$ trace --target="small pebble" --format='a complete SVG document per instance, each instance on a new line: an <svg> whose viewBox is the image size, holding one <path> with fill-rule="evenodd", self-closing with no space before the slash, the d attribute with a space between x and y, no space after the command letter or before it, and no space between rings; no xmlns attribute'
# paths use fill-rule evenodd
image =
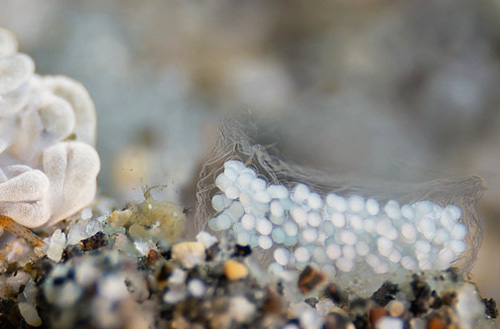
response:
<svg viewBox="0 0 500 329"><path fill-rule="evenodd" d="M427 325L427 329L443 329L447 328L447 326L444 320L438 317L434 316L435 317L430 318Z"/></svg>
<svg viewBox="0 0 500 329"><path fill-rule="evenodd" d="M167 291L163 297L163 301L169 304L176 304L182 301L186 298L186 293L184 289L175 288Z"/></svg>
<svg viewBox="0 0 500 329"><path fill-rule="evenodd" d="M387 315L387 311L384 307L380 306L375 306L377 307L373 307L368 313L368 316L370 324L370 327L375 327L375 329L378 321Z"/></svg>
<svg viewBox="0 0 500 329"><path fill-rule="evenodd" d="M237 244L234 249L234 255L244 257L249 256L251 253L252 255L252 249L247 245L239 245Z"/></svg>
<svg viewBox="0 0 500 329"><path fill-rule="evenodd" d="M375 328L378 329L403 329L404 327L404 323L402 319L393 317L385 316L380 319L380 320L376 322L376 324Z"/></svg>
<svg viewBox="0 0 500 329"><path fill-rule="evenodd" d="M206 289L204 284L201 280L197 279L192 279L188 282L187 287L187 289L190 294L194 297L198 297L196 298L202 297L205 292L205 288Z"/></svg>
<svg viewBox="0 0 500 329"><path fill-rule="evenodd" d="M232 281L239 280L244 278L248 276L248 271L247 267L243 264L235 260L230 259L225 262L223 272L224 270L224 275L230 280Z"/></svg>
<svg viewBox="0 0 500 329"><path fill-rule="evenodd" d="M298 325L293 323L289 323L282 327L282 329L300 329Z"/></svg>
<svg viewBox="0 0 500 329"><path fill-rule="evenodd" d="M60 229L56 229L50 238L48 246L47 255L48 258L58 263L61 259L63 251L66 246L66 235Z"/></svg>
<svg viewBox="0 0 500 329"><path fill-rule="evenodd" d="M405 306L401 301L397 300L391 300L387 306L387 310L388 309L390 315L394 317L399 317L403 314L405 310Z"/></svg>
<svg viewBox="0 0 500 329"><path fill-rule="evenodd" d="M39 327L42 323L42 321L35 307L32 305L28 303L24 302L19 302L18 305L19 311L24 319L28 325L35 327Z"/></svg>
<svg viewBox="0 0 500 329"><path fill-rule="evenodd" d="M247 321L256 313L256 308L255 304L251 302L246 298L242 296L237 296L231 298L229 302L229 307L228 312L235 322L242 323Z"/></svg>
<svg viewBox="0 0 500 329"><path fill-rule="evenodd" d="M307 266L302 272L299 277L298 285L300 290L303 294L307 294L312 291L318 288L327 278L325 274L317 270L310 266Z"/></svg>
<svg viewBox="0 0 500 329"><path fill-rule="evenodd" d="M199 242L184 242L173 245L172 250L172 259L176 260L181 263L182 266L187 269L190 269L198 265L204 264L206 256L205 253L205 248L203 244Z"/></svg>

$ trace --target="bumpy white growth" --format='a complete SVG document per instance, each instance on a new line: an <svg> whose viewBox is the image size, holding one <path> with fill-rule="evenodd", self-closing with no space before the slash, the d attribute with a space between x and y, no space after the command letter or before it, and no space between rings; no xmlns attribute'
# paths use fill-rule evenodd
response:
<svg viewBox="0 0 500 329"><path fill-rule="evenodd" d="M217 177L216 184L221 192L213 197L212 203L218 214L208 222L213 231L232 231L239 243L266 250L274 247L273 256L275 263L270 267L275 270L280 267L301 268L308 264L313 264L320 268L329 268L331 273L349 273L361 268L377 274L383 274L399 270L412 271L448 268L466 248L465 237L467 233L466 226L460 222L461 210L457 206L449 205L444 208L430 201L421 201L401 206L394 199L381 206L375 199L366 199L358 195L346 197L330 193L324 197L312 191L305 184L297 184L289 190L283 185L269 185L252 170L239 161L230 160L224 163L224 172ZM243 206L243 212L230 211L235 203ZM237 184L244 174L245 184Z"/></svg>
<svg viewBox="0 0 500 329"><path fill-rule="evenodd" d="M31 228L53 224L75 213L89 204L95 196L96 188L96 177L100 168L99 156L94 148L96 124L95 108L89 95L82 85L66 77L44 77L34 74L34 64L32 59L26 55L17 53L17 41L9 31L0 28L0 214L9 216L23 225Z"/></svg>

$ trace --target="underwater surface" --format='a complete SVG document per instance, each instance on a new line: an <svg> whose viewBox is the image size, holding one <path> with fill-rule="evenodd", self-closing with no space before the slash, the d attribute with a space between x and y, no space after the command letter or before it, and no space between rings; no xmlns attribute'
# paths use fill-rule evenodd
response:
<svg viewBox="0 0 500 329"><path fill-rule="evenodd" d="M0 26L13 32L23 55L8 63L13 45L4 47L0 72L20 72L0 88L3 109L17 109L2 115L2 169L6 182L21 173L37 196L27 198L20 192L13 201L2 202L2 213L35 230L38 239L11 222L2 225L45 247L40 250L19 239L4 250L5 260L5 282L18 282L6 294L19 305L16 319L38 323L65 327L95 319L94 327L121 327L127 314L140 303L144 317L136 327L161 319L160 328L174 319L206 325L213 320L208 314L219 314L221 323L209 324L215 327L260 326L265 314L278 314L270 326L292 328L328 321L361 327L368 324L356 323L356 315L378 307L390 323L378 325L393 329L422 315L426 323L411 324L415 328L430 326L430 310L447 322L457 321L449 314L467 308L483 314L473 286L461 280L461 274L471 272L482 298L500 298L497 218L500 213L500 129L498 56L498 3L492 0L468 1L319 1L314 7L305 1L141 1L55 1L45 5L22 0L0 0ZM51 119L60 117L69 102L76 114L78 106L54 91L57 83L76 92L78 80L95 106L95 119L83 120L66 115L64 125L47 126ZM49 147L59 146L58 152L70 152L80 142L87 143L82 154L99 153L89 164L76 160L65 178L57 177L61 162L51 171L40 159ZM357 272L363 283L367 277L379 277L356 305L352 296L366 288L354 285L345 292L349 299L326 298L329 279L342 291ZM266 290L273 285L267 266L284 283L299 279L299 273L308 273L321 283L308 289L295 285L289 294ZM458 264L458 272L443 273L446 290L436 290L436 279L422 275L406 280L406 271L447 269L447 264ZM233 185L217 179L230 159L240 161L247 176ZM423 306L405 302L415 297L421 284L438 292L442 308L423 294ZM387 303L373 297L386 280L399 287L390 291ZM215 302L201 313L178 318L202 300ZM34 224L22 202L37 200ZM442 215L447 206L460 208L458 218ZM284 309L267 312L267 301L276 299ZM81 315L74 306L83 303L96 306ZM247 275L231 280L230 267ZM350 312L332 315L327 311L336 307ZM459 303L445 294L452 290L461 297ZM429 213L417 202L431 201ZM13 266L30 268L16 276ZM244 295L244 288L254 288L255 296ZM491 317L494 307L485 302L484 307ZM33 169L27 175L17 161ZM130 276L130 285L114 285ZM91 275L96 267L104 271L102 276ZM21 121L26 129L10 130ZM31 87L13 86L16 79ZM303 304L289 296L302 296ZM197 238L201 229L211 232ZM311 288L314 300L305 298ZM100 167L96 190L93 182ZM239 305L226 314L230 304ZM237 122L228 125L228 115Z"/></svg>

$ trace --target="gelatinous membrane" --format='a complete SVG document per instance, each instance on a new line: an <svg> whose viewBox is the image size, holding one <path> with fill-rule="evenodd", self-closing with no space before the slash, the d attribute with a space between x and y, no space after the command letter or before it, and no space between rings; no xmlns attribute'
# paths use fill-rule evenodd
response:
<svg viewBox="0 0 500 329"><path fill-rule="evenodd" d="M203 166L197 188L196 226L199 230L222 223L232 225L223 221L210 221L220 214L225 201L214 196L221 193L221 188L225 183L220 174L224 171L225 163L231 160L239 161L252 170L239 183L253 186L241 187L239 191L229 190L225 194L229 201L236 200L245 206L248 198L245 188L256 190L259 180L252 181L250 176L254 172L269 185L277 185L271 191L287 188L290 194L295 193L296 201L300 198L301 189L309 189L312 196L306 205L312 214L303 214L298 210L289 212L297 224L308 223L310 227L318 227L320 233L337 231L335 238L340 239L340 244L351 246L342 251L344 256L337 260L337 266L349 271L354 265L349 256L354 252L365 254L364 241L354 248L356 242L352 230L359 228L363 220L366 230L380 231L385 238L394 239L393 233L411 237L413 228L408 225L396 232L390 231L390 221L396 218L409 218L421 207L432 205L444 208L451 205L457 206L461 211L459 222L466 226L465 249L460 242L460 224L454 233L458 239L450 247L459 255L454 265L467 274L471 269L477 254L482 238L480 218L476 210L476 204L483 190L483 182L480 177L472 176L453 179L440 179L422 183L391 183L348 177L340 177L313 169L307 169L283 160L277 156L270 154L264 146L252 142L252 138L247 133L249 124L244 125L231 119L226 119L221 125L217 142L210 156ZM343 222L348 221L351 231L340 230L340 217L336 217L324 225L316 218L314 210L317 206L322 207L321 201L334 207L346 208L351 214L349 218L343 218ZM407 270L415 269L415 260L392 250L386 240L381 240L378 245L379 253L388 259L400 264ZM308 241L317 237L312 230L298 235L296 241L284 240L280 231L270 233L270 238L277 237L279 248L288 247L292 252ZM445 234L438 230L439 226L431 220L421 222L418 230L429 240L447 239ZM366 199L366 213L374 215L379 212L378 203L388 222L380 221L376 223L355 216L357 210ZM261 223L261 231L270 220L277 227L283 220L278 216L282 211L271 204L270 209L262 209L266 222ZM326 255L318 250L299 250L297 260L306 259L321 259L333 254L333 246L326 250ZM251 238L245 228L250 224L247 217L244 221L236 226L235 239L250 243ZM270 248L267 240L262 242L261 259L267 265L273 258L274 248ZM439 257L443 259L454 258L447 248ZM365 258L376 265L379 260L376 255ZM264 201L268 201L269 194L261 193L257 196ZM426 268L426 259L419 261L421 267ZM345 197L335 200L331 193ZM279 262L284 263L283 257L279 257ZM383 265L377 269L384 272ZM233 173L229 170L229 180ZM284 226L285 231L290 227ZM258 240L253 243L259 245Z"/></svg>

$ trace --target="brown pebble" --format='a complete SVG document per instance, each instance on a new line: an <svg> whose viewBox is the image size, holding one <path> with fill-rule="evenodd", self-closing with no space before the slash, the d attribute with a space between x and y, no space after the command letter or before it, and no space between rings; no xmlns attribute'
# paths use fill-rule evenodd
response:
<svg viewBox="0 0 500 329"><path fill-rule="evenodd" d="M375 328L376 323L383 317L387 315L388 313L386 309L384 307L380 306L376 306L370 310L368 316L369 320L369 324L370 322L372 328Z"/></svg>
<svg viewBox="0 0 500 329"><path fill-rule="evenodd" d="M299 288L302 293L306 294L314 290L326 280L326 275L310 266L307 266L300 275L298 283Z"/></svg>
<svg viewBox="0 0 500 329"><path fill-rule="evenodd" d="M347 305L348 299L348 297L346 293L335 284L333 283L328 285L325 289L323 294L324 296L329 298L335 303L341 307Z"/></svg>
<svg viewBox="0 0 500 329"><path fill-rule="evenodd" d="M230 259L224 263L224 275L230 280L239 280L244 278L248 275L248 271L247 267L243 264L237 261Z"/></svg>
<svg viewBox="0 0 500 329"><path fill-rule="evenodd" d="M280 295L270 290L268 290L265 297L264 302L264 309L265 313L276 314L284 314L286 310L285 307L284 302Z"/></svg>
<svg viewBox="0 0 500 329"><path fill-rule="evenodd" d="M82 250L87 251L95 250L96 249L100 247L105 246L109 243L106 239L105 241L105 236L103 232L98 232L93 236L88 238L81 241L80 244L82 246Z"/></svg>
<svg viewBox="0 0 500 329"><path fill-rule="evenodd" d="M445 292L444 294L443 292L441 299L443 304L448 306L452 306L455 304L456 300L456 293L454 292Z"/></svg>
<svg viewBox="0 0 500 329"><path fill-rule="evenodd" d="M155 263L160 259L161 255L157 252L154 250L150 250L147 255L146 258L146 264L150 266L151 265Z"/></svg>
<svg viewBox="0 0 500 329"><path fill-rule="evenodd" d="M376 291L373 294L371 298L372 299L380 305L382 306L386 306L389 302L395 299L395 296L399 290L399 285L395 284L388 281L383 283L381 287Z"/></svg>
<svg viewBox="0 0 500 329"><path fill-rule="evenodd" d="M445 322L441 319L438 317L431 317L428 322L427 329L442 329L446 328Z"/></svg>
<svg viewBox="0 0 500 329"><path fill-rule="evenodd" d="M497 307L496 300L492 298L486 299L487 298L483 299L483 303L485 304L486 310L486 315L491 318L495 319L497 318L499 313Z"/></svg>

